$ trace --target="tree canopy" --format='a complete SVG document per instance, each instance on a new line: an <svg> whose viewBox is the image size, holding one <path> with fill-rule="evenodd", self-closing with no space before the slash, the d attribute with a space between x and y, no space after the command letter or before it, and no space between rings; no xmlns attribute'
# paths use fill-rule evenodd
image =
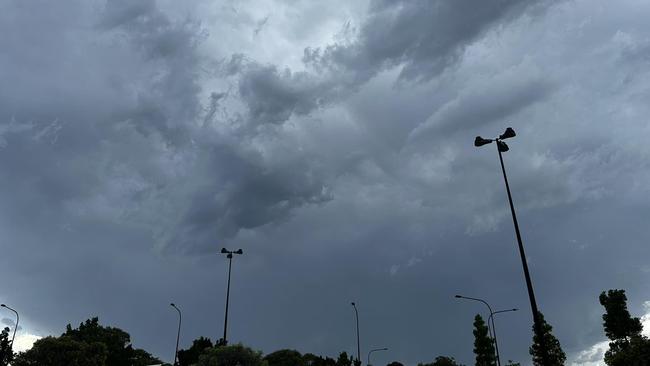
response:
<svg viewBox="0 0 650 366"><path fill-rule="evenodd" d="M282 349L271 353L265 356L264 359L268 364L268 366L306 366L306 363L301 353L295 350L286 349Z"/></svg>
<svg viewBox="0 0 650 366"><path fill-rule="evenodd" d="M198 362L199 357L205 350L213 347L214 346L212 342L209 338L205 337L200 337L194 340L191 347L186 350L179 350L178 355L178 366L190 366Z"/></svg>
<svg viewBox="0 0 650 366"><path fill-rule="evenodd" d="M538 311L538 315L542 326L543 341L546 348L548 359L548 364L543 363L541 351L540 339L535 331L535 327L533 324L533 343L529 350L529 352L533 358L533 365L538 366L563 366L566 360L566 356L559 341L552 333L552 326L546 322L542 313Z"/></svg>
<svg viewBox="0 0 650 366"><path fill-rule="evenodd" d="M13 363L14 366L34 366L38 365L59 366L121 366L125 365L136 366L144 366L163 363L144 350L132 348L129 334L118 328L101 326L97 317L82 322L75 330L69 324L65 332L59 337L47 337L36 341L31 349L18 355Z"/></svg>
<svg viewBox="0 0 650 366"><path fill-rule="evenodd" d="M627 298L624 290L609 290L606 292L602 292L599 298L601 304L605 309L605 313L603 316L603 327L607 336L611 341L609 344L610 348L605 354L605 361L607 365L614 366L642 365L647 363L650 358L650 340L641 334L643 328L639 318L633 318L630 314L627 308Z"/></svg>
<svg viewBox="0 0 650 366"><path fill-rule="evenodd" d="M423 364L419 363L418 366L464 366L460 364L452 357L443 356L439 356L435 358L435 360L431 363Z"/></svg>
<svg viewBox="0 0 650 366"><path fill-rule="evenodd" d="M5 327L0 334L0 366L5 366L13 360L14 355L11 342L9 339L9 333L10 329L7 327Z"/></svg>
<svg viewBox="0 0 650 366"><path fill-rule="evenodd" d="M266 366L267 362L262 359L262 353L254 350L241 344L233 344L235 345L220 346L216 346L205 350L202 355L199 356L199 359L196 365L199 366Z"/></svg>
<svg viewBox="0 0 650 366"><path fill-rule="evenodd" d="M482 317L478 313L475 317L473 334L475 338L474 345L474 353L476 357L476 366L495 366L496 364L495 351L492 339L488 336L488 329Z"/></svg>

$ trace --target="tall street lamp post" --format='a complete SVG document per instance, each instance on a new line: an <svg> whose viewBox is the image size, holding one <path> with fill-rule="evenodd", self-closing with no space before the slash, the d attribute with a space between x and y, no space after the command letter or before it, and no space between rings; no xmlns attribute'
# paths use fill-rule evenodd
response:
<svg viewBox="0 0 650 366"><path fill-rule="evenodd" d="M0 308L1 307L5 308L15 313L16 317L16 321L12 338L11 344L12 350L14 347L14 342L19 321L19 316L18 312L14 309L4 304L0 304Z"/></svg>
<svg viewBox="0 0 650 366"><path fill-rule="evenodd" d="M497 149L502 171L507 193L518 245L520 255L533 316L535 332L539 340L541 357L544 365L548 364L548 358L547 351L543 336L542 326L531 280L522 240L514 206L503 160L502 153L509 150L508 146L503 140L517 136L512 128L508 127L503 134L496 138L492 139L485 139L479 136L476 137L474 144L477 147L496 142Z"/></svg>
<svg viewBox="0 0 650 366"><path fill-rule="evenodd" d="M456 298L469 300L476 301L480 302L486 305L489 310L490 314L487 322L490 335L493 339L495 347L496 356L497 364L500 366L500 358L499 354L497 338L496 331L493 320L493 314L496 314L492 310L489 304L484 300L476 298L461 296L463 295L455 295ZM490 333L490 323L492 331Z"/></svg>
<svg viewBox="0 0 650 366"><path fill-rule="evenodd" d="M351 304L353 307L355 311L356 319L356 325L357 345L357 359L359 363L361 363L360 354L360 346L359 327L359 322L358 311L355 302L351 302Z"/></svg>
<svg viewBox="0 0 650 366"><path fill-rule="evenodd" d="M373 349L370 351L369 351L367 359L367 366L369 366L371 365L370 360L370 356L373 352L380 351L385 351L389 349L387 348L376 348L378 349Z"/></svg>
<svg viewBox="0 0 650 366"><path fill-rule="evenodd" d="M222 248L221 253L223 254L227 254L227 258L229 259L228 275L227 290L226 303L225 310L224 331L222 341L222 345L227 345L227 326L228 320L229 298L230 283L231 275L231 270L233 254L237 254L239 255L243 254L242 248L235 251L231 251L226 249L227 248Z"/></svg>
<svg viewBox="0 0 650 366"><path fill-rule="evenodd" d="M171 303L170 306L177 310L179 316L178 329L176 343L175 353L174 360L174 364L172 365L177 366L178 364L178 351L180 335L181 328L182 316L180 309L173 303Z"/></svg>

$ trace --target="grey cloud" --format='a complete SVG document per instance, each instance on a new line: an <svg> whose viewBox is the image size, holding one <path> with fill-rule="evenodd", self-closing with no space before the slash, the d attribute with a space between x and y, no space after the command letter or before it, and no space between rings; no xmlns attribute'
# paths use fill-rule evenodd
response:
<svg viewBox="0 0 650 366"><path fill-rule="evenodd" d="M439 109L425 122L413 130L410 136L414 139L425 139L430 141L435 135L444 136L450 133L464 132L468 129L479 127L488 127L495 121L501 122L534 103L538 102L548 95L552 90L553 86L551 81L544 78L538 70L528 68L520 65L516 70L509 70L503 73L472 83L465 89L460 90L458 97L446 103Z"/></svg>
<svg viewBox="0 0 650 366"><path fill-rule="evenodd" d="M79 21L99 25L91 43L83 39L59 39L51 43L63 57L77 63L69 53L76 49L96 50L99 56L91 80L93 93L85 93L83 79L79 86L66 86L68 102L57 102L55 86L52 95L37 95L44 107L34 109L28 101L32 88L26 85L5 99L3 136L5 148L2 155L6 167L13 166L12 184L17 212L33 212L40 205L46 212L63 211L60 227L75 227L68 222L90 215L114 222L131 222L149 227L160 247L173 246L189 252L203 251L214 244L210 237L231 238L241 229L249 229L284 220L296 207L328 200L323 177L312 169L306 156L277 162L273 156L263 158L253 142L273 135L272 131L255 130L254 126L265 123L278 123L292 112L306 113L317 94L316 90L305 97L302 89L313 88L303 75L279 74L273 68L249 67L242 79L240 90L244 99L251 107L250 119L244 122L247 133L243 135L221 135L212 131L214 125L231 123L216 112L227 93L213 92L211 110L204 111L200 101L199 70L202 63L195 49L206 34L196 22L173 22L151 2L135 3L112 0L100 12ZM54 74L65 72L73 79L85 78L81 72L70 69L63 63L50 65ZM78 23L58 24L53 33L77 31ZM42 79L35 84L48 83L47 75L41 75L38 70L28 70ZM15 19L28 23L34 20L27 15L18 13ZM33 55L17 52L14 57L28 59ZM4 64L3 69L15 69L14 64ZM59 111L46 107L51 102ZM31 178L37 171L40 179Z"/></svg>
<svg viewBox="0 0 650 366"><path fill-rule="evenodd" d="M391 347L391 358L414 364L442 354L454 355L464 363L471 363L471 317L480 309L454 301L454 293L487 297L495 307L520 307L522 312L498 319L504 354L525 363L531 332L526 296L494 145L479 151L472 146L473 136L496 134L511 123L518 133L505 157L541 308L568 352L574 354L603 338L597 294L605 288L627 287L632 308L649 297L646 285L648 218L647 73L643 70L649 8L633 2L615 6L605 0L597 4L608 11L593 10L592 2L564 2L548 9L545 2L374 2L356 37L320 50L308 50L304 72L254 60L246 51L219 60L205 59L215 50L202 48L204 36L224 40L233 33L206 34L203 23L174 18L155 3L112 2L89 6L80 1L77 6L22 9L0 4L0 48L12 50L11 58L0 58L0 75L10 88L0 88L0 151L3 246L0 267L4 279L0 295L10 297L30 322L55 335L68 323L95 315L130 332L136 344L163 356L173 347L176 314L167 312L170 300L181 303L188 316L182 342L220 333L226 259L215 257L219 247L245 248L233 269L232 338L268 352L286 347L333 356L356 348L349 300L360 303L364 348L377 343ZM243 18L257 19L247 7L253 3L237 3ZM265 25L275 32L283 17ZM251 19L243 33L250 39Z"/></svg>
<svg viewBox="0 0 650 366"><path fill-rule="evenodd" d="M306 49L304 58L305 62L320 68L325 68L347 73L352 78L362 82L367 80L386 68L403 65L399 78L406 80L430 80L461 57L465 47L474 41L493 25L499 21L504 22L529 10L538 11L550 2L544 1L522 1L518 0L477 2L468 0L450 2L446 1L374 1L369 10L368 20L362 25L357 41L347 45L334 44L322 49Z"/></svg>
<svg viewBox="0 0 650 366"><path fill-rule="evenodd" d="M299 116L307 114L322 104L323 88L312 76L306 73L293 73L287 69L280 71L274 66L256 66L250 67L242 74L239 83L239 93L247 105L252 120L261 123L281 123L286 121L294 114Z"/></svg>

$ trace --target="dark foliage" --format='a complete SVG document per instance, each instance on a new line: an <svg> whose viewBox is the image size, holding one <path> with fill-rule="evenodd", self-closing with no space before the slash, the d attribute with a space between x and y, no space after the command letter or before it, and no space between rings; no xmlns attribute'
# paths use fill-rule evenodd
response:
<svg viewBox="0 0 650 366"><path fill-rule="evenodd" d="M194 364L198 362L199 357L205 350L213 347L214 346L212 342L209 338L203 337L194 340L191 347L186 350L179 350L178 355L178 362L179 366L189 366Z"/></svg>
<svg viewBox="0 0 650 366"><path fill-rule="evenodd" d="M300 352L294 350L284 349L276 351L265 356L264 359L268 364L268 366L307 366L303 357Z"/></svg>
<svg viewBox="0 0 650 366"><path fill-rule="evenodd" d="M0 366L5 366L13 360L14 356L13 350L12 348L11 341L9 338L9 333L10 329L7 327L5 327L0 334Z"/></svg>
<svg viewBox="0 0 650 366"><path fill-rule="evenodd" d="M543 341L546 347L548 358L548 363L544 364L542 361L540 344L540 340L533 328L533 343L528 352L533 356L533 365L538 366L563 366L566 360L566 356L559 341L552 333L552 326L546 322L542 313L538 311L539 318L542 324Z"/></svg>
<svg viewBox="0 0 650 366"><path fill-rule="evenodd" d="M645 366L650 364L650 340L641 334L643 329L639 318L632 318L627 308L627 298L624 290L611 290L601 293L599 299L606 311L603 317L604 322L603 324L606 335L611 341L609 344L610 348L605 355L605 361L607 365L614 366Z"/></svg>
<svg viewBox="0 0 650 366"><path fill-rule="evenodd" d="M457 361L452 357L442 356L438 356L433 362L433 363L422 364L418 364L418 366L464 366L461 364L457 363Z"/></svg>
<svg viewBox="0 0 650 366"><path fill-rule="evenodd" d="M474 351L476 358L476 366L496 366L495 350L492 339L488 336L488 329L482 317L478 313L475 317L473 334L475 338L474 345Z"/></svg>
<svg viewBox="0 0 650 366"><path fill-rule="evenodd" d="M118 328L100 326L97 317L82 322L75 330L69 324L65 332L59 337L48 337L38 340L31 349L18 355L14 362L15 366L47 365L52 366L81 366L85 365L102 366L144 366L163 363L142 349L134 349L130 343L130 338L129 334Z"/></svg>

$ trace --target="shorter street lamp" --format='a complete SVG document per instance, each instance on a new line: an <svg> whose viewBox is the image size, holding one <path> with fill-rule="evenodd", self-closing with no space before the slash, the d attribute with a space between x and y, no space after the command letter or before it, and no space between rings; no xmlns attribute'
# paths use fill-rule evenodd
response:
<svg viewBox="0 0 650 366"><path fill-rule="evenodd" d="M501 366L497 339L496 330L494 323L493 314L496 314L492 310L490 305L484 300L476 298L461 296L463 295L455 295L455 298L476 301L480 302L486 305L489 310L490 314L488 318L487 324L488 326L488 330L494 342L495 348L496 357L497 365ZM492 330L490 333L490 323ZM511 310L505 310L508 311L513 311ZM503 310L499 312L504 312Z"/></svg>
<svg viewBox="0 0 650 366"><path fill-rule="evenodd" d="M371 365L370 360L370 356L373 352L380 351L385 351L389 349L387 348L376 348L378 349L373 349L370 351L369 351L367 359L367 366L369 366Z"/></svg>
<svg viewBox="0 0 650 366"><path fill-rule="evenodd" d="M17 311L10 307L4 304L0 304L0 307L6 308L15 313L16 317L16 322L14 328L11 344L13 350L15 337L16 335L16 331L18 327L19 319L19 315Z"/></svg>
<svg viewBox="0 0 650 366"><path fill-rule="evenodd" d="M513 309L509 309L496 311L491 314L490 316L490 320L493 324L493 316L499 313L512 312L518 311L520 309L514 308Z"/></svg>
<svg viewBox="0 0 650 366"><path fill-rule="evenodd" d="M170 306L177 310L179 317L178 329L176 343L175 353L173 366L177 366L178 364L178 352L179 342L181 327L182 317L180 309L173 303L171 303Z"/></svg>

